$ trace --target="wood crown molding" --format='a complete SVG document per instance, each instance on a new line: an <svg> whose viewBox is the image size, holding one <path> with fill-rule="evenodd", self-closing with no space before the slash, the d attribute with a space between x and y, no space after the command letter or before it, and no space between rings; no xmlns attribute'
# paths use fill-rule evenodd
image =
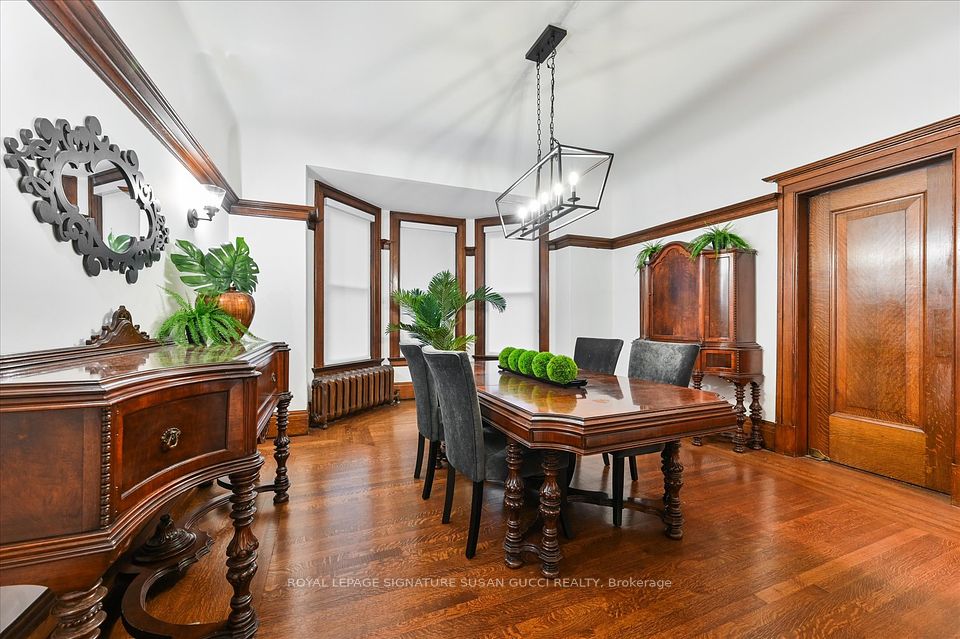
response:
<svg viewBox="0 0 960 639"><path fill-rule="evenodd" d="M764 178L765 182L776 183L781 186L867 160L874 159L898 151L905 147L912 147L956 134L960 131L960 114L945 119L838 154Z"/></svg>
<svg viewBox="0 0 960 639"><path fill-rule="evenodd" d="M683 232L726 222L779 208L779 193L771 193L734 204L689 216L612 238L578 235L565 235L548 242L549 250L556 250L568 247L579 247L599 249L617 249Z"/></svg>
<svg viewBox="0 0 960 639"><path fill-rule="evenodd" d="M229 212L234 215L274 218L308 222L311 214L315 210L313 206L269 202L241 199L232 206Z"/></svg>
<svg viewBox="0 0 960 639"><path fill-rule="evenodd" d="M66 0L31 0L31 5L41 14L71 47L199 182L219 186L225 190L224 206L228 209L238 202L239 197L215 164L99 9L94 2L77 2Z"/></svg>

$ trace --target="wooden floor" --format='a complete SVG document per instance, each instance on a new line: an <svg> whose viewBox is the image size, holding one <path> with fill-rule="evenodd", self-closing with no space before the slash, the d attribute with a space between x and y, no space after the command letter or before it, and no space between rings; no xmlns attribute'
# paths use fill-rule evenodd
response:
<svg viewBox="0 0 960 639"><path fill-rule="evenodd" d="M562 576L579 582L543 585L534 562L514 572L503 565L501 545L504 526L499 486L487 489L477 557L469 562L463 555L470 501L468 481L461 481L450 525L440 524L445 471L438 471L433 498L420 501L421 482L412 479L416 434L412 401L349 418L293 441L291 503L274 508L268 494L259 497L256 532L262 543L253 597L261 620L260 639L310 637L362 638L585 637L930 637L960 637L960 509L950 507L946 497L822 462L787 458L764 451L735 456L724 443L683 449L685 538L678 542L666 539L656 518L626 510L623 529L613 529L609 511L582 503L571 507L577 538L563 542ZM229 595L221 566L230 525L221 512L207 517L204 528L218 534L213 553L191 569L177 586L152 600L153 614L172 621L211 621L223 615ZM633 487L634 495L655 494L660 487L659 455L640 460L641 478ZM611 481L598 456L584 460L574 484L592 490ZM662 587L609 583L610 579L659 581ZM126 637L118 623L108 630L109 637ZM263 472L273 474L271 456Z"/></svg>

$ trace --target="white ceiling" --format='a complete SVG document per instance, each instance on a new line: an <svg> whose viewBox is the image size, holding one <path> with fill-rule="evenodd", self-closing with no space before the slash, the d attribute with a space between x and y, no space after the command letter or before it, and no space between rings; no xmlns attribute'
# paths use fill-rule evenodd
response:
<svg viewBox="0 0 960 639"><path fill-rule="evenodd" d="M877 64L875 48L865 46L882 34L894 34L899 44L916 37L908 26L911 3L803 2L233 2L181 1L182 11L203 45L243 131L263 126L310 130L311 140L343 140L347 131L352 147L432 158L463 168L464 179L417 175L422 181L477 188L489 194L531 164L535 153L534 65L524 59L525 52L548 23L564 26L569 32L558 53L557 137L562 141L616 152L618 163L663 158L685 141L706 131L734 127L738 118L761 116L765 108L784 98L785 87L855 72L858 65ZM381 179L411 175L382 175L367 189L357 175L343 177L361 195L374 200L392 187ZM337 166L319 151L307 164Z"/></svg>

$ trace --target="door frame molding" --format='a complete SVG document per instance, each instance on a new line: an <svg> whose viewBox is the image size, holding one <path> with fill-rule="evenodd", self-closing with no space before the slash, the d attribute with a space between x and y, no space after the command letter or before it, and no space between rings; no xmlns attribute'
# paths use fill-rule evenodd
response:
<svg viewBox="0 0 960 639"><path fill-rule="evenodd" d="M795 169L769 177L764 180L777 183L780 196L778 246L778 287L776 429L774 448L779 454L804 455L807 449L808 357L808 239L809 221L807 203L811 195L864 179L938 159L949 158L953 165L955 216L960 207L960 115L931 125ZM960 397L960 271L960 223L954 223L954 299L955 391ZM960 413L956 419L951 491L953 503L960 505Z"/></svg>

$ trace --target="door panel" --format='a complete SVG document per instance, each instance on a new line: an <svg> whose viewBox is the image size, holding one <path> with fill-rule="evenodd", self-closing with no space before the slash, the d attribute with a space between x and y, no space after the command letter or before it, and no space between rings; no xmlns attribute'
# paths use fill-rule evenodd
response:
<svg viewBox="0 0 960 639"><path fill-rule="evenodd" d="M827 454L833 461L947 492L953 441L953 417L957 401L953 394L953 302L952 298L954 213L950 162L943 162L817 195L810 200L809 447Z"/></svg>

